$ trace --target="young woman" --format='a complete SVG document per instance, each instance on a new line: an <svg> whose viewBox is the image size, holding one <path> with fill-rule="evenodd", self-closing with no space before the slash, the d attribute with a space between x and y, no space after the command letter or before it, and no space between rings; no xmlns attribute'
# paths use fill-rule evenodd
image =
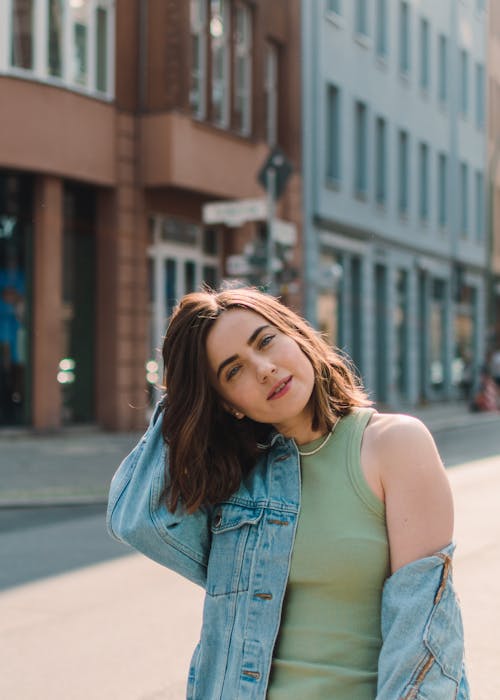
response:
<svg viewBox="0 0 500 700"><path fill-rule="evenodd" d="M201 637L192 658L186 697L201 700L453 700L469 698L464 662L462 622L451 578L453 504L446 474L429 431L416 418L376 413L348 363L301 318L272 297L250 288L189 294L181 300L170 321L163 347L166 396L157 408L145 436L120 467L111 484L108 517L110 533L205 588L206 594Z"/></svg>

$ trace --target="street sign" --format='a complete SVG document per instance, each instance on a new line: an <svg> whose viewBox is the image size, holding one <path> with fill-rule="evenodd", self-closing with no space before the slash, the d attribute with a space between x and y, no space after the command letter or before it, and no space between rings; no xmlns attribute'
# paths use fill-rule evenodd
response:
<svg viewBox="0 0 500 700"><path fill-rule="evenodd" d="M256 199L249 199L211 202L203 205L202 212L203 223L208 224L225 224L231 227L238 226L248 221L255 221L267 219L268 209L266 198L258 198Z"/></svg>
<svg viewBox="0 0 500 700"><path fill-rule="evenodd" d="M240 275L244 276L252 273L253 268L249 261L247 257L243 255L231 255L226 258L226 268L227 274L234 276Z"/></svg>
<svg viewBox="0 0 500 700"><path fill-rule="evenodd" d="M274 171L274 177L273 192L271 194L275 200L279 199L283 193L286 185L290 176L293 171L293 167L291 163L286 157L283 151L276 146L270 153L263 166L258 174L258 181L267 192L268 184L270 180L269 175L270 170Z"/></svg>
<svg viewBox="0 0 500 700"><path fill-rule="evenodd" d="M272 239L276 242L282 245L291 247L295 245L297 241L297 228L295 224L278 219L274 219L272 222Z"/></svg>

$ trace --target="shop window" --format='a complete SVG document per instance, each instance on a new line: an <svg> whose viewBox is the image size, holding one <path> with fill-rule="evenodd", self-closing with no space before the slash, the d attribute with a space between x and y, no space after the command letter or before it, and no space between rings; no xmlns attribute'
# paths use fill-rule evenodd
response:
<svg viewBox="0 0 500 700"><path fill-rule="evenodd" d="M30 372L31 368L30 355L31 338L32 256L32 182L30 178L12 174L7 172L0 172L0 425L20 425L29 423L31 416L31 401L30 397L31 379Z"/></svg>
<svg viewBox="0 0 500 700"><path fill-rule="evenodd" d="M432 289L429 312L430 330L430 384L435 391L440 391L444 388L445 374L446 349L445 340L445 324L446 318L445 313L445 283L441 280L434 280L432 284Z"/></svg>
<svg viewBox="0 0 500 700"><path fill-rule="evenodd" d="M63 344L59 366L58 380L62 387L64 423L87 422L94 420L95 334L96 241L95 237L96 221L96 203L95 190L89 187L66 184L64 191L63 270Z"/></svg>

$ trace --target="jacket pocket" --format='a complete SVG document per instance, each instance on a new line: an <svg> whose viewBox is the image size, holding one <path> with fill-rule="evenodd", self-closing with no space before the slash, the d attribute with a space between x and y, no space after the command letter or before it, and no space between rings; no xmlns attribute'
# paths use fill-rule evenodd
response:
<svg viewBox="0 0 500 700"><path fill-rule="evenodd" d="M214 508L211 526L211 532L212 538L208 565L206 590L209 595L221 595L248 590L254 552L259 532L258 525L262 517L263 509L242 506L232 503L224 503Z"/></svg>

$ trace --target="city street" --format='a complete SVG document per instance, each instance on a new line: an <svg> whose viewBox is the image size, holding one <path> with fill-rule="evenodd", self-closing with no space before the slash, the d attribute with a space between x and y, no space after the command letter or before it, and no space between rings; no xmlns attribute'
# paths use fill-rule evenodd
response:
<svg viewBox="0 0 500 700"><path fill-rule="evenodd" d="M97 700L118 697L122 700L182 700L188 664L199 631L203 591L168 571L109 539L103 527L103 506L0 509L0 554L2 562L0 605L0 632L4 670L0 678L0 697L10 700L52 699ZM496 669L500 657L498 583L500 575L500 523L497 504L500 487L500 455L497 423L488 423L440 431L435 437L449 471L456 504L456 542L455 582L463 604L468 659L475 700L492 700L500 697L500 682Z"/></svg>

